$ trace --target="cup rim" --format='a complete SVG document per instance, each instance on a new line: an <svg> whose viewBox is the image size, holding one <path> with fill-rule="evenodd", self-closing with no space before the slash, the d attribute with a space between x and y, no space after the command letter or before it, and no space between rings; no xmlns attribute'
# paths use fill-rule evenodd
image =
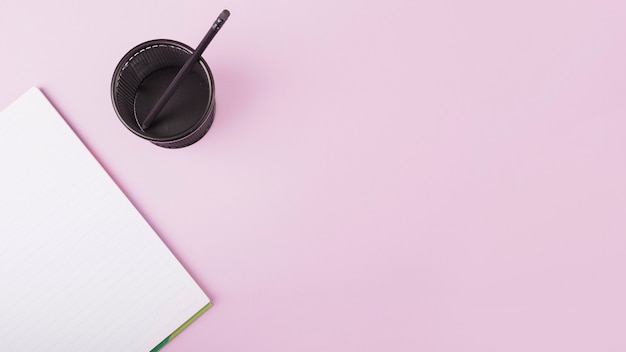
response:
<svg viewBox="0 0 626 352"><path fill-rule="evenodd" d="M178 41L169 39L155 39L138 44L127 52L118 63L113 74L110 91L113 108L118 118L126 128L136 135L146 140L154 142L171 142L181 140L193 134L193 132L199 129L207 118L209 119L215 103L214 94L215 88L213 76L209 66L201 56L199 61L206 70L209 86L209 103L203 113L201 118L190 128L176 135L168 137L156 137L148 135L131 127L121 116L118 110L115 89L121 73L125 65L131 57L144 48L161 44L177 46L190 54L194 52L190 46Z"/></svg>

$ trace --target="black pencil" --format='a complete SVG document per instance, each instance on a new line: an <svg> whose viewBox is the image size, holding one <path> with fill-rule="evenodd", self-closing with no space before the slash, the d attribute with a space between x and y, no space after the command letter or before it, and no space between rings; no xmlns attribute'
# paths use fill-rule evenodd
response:
<svg viewBox="0 0 626 352"><path fill-rule="evenodd" d="M185 77L193 67L195 63L199 61L200 57L208 45L231 14L228 10L223 10L191 56L190 56L153 107L148 115L141 125L142 130L147 129L169 100L180 85Z"/></svg>

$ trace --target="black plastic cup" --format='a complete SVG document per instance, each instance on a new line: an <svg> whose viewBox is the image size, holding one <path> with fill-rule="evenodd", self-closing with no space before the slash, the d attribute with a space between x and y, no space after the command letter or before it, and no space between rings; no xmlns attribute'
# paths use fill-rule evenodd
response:
<svg viewBox="0 0 626 352"><path fill-rule="evenodd" d="M168 148L179 148L191 145L201 139L208 131L213 121L215 113L214 84L213 76L207 63L201 58L196 64L158 116L147 129L143 130L141 124L168 85L193 51L189 46L173 40L159 39L140 44L128 52L119 63L114 72L111 85L111 94L114 109L121 122L134 134L158 146Z"/></svg>

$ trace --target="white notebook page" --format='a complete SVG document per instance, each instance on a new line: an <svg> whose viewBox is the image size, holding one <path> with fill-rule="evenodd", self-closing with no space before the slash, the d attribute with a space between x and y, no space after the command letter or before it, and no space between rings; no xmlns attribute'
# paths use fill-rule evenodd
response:
<svg viewBox="0 0 626 352"><path fill-rule="evenodd" d="M26 351L117 351L149 351L208 303L207 297L39 90L32 88L0 114L0 350L13 352Z"/></svg>

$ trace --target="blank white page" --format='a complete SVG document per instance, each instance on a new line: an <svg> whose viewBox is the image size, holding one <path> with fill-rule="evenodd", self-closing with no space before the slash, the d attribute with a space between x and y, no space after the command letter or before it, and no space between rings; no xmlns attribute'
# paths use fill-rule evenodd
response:
<svg viewBox="0 0 626 352"><path fill-rule="evenodd" d="M0 350L14 352L29 351L91 351L150 351L210 302L207 297L39 90L32 88L0 114Z"/></svg>

